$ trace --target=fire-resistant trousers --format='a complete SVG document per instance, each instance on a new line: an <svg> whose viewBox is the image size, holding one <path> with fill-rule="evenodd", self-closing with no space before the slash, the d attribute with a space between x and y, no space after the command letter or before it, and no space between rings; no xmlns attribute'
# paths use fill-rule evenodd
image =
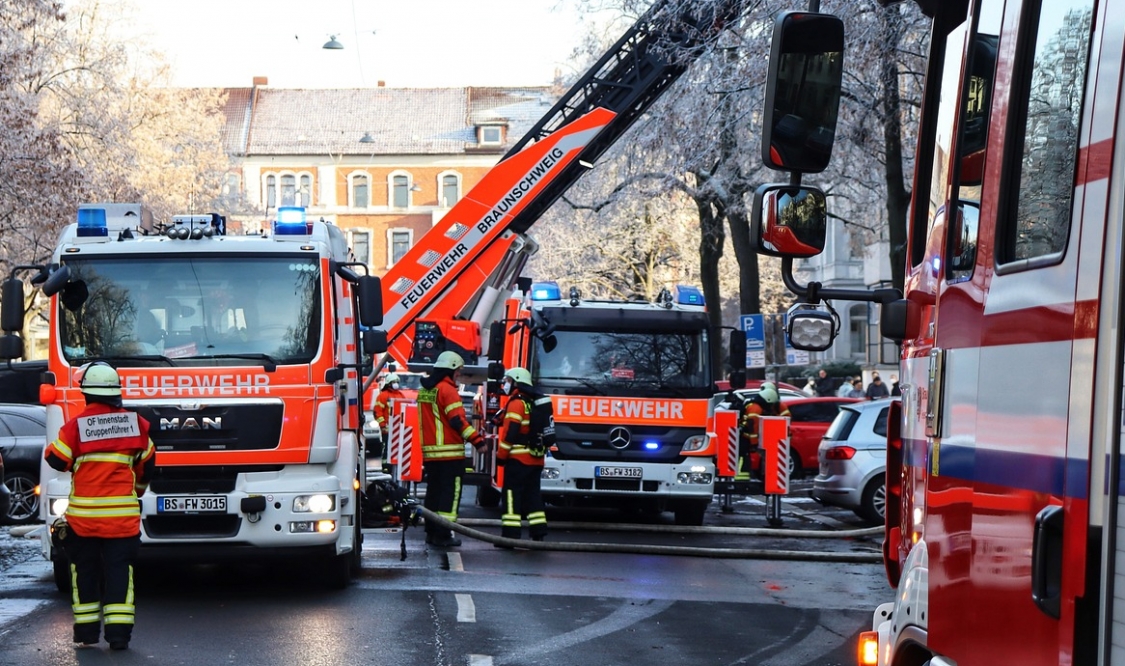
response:
<svg viewBox="0 0 1125 666"><path fill-rule="evenodd" d="M529 524L529 534L533 540L541 540L547 535L547 523L541 489L541 475L543 467L524 464L514 459L507 459L504 468L503 505L504 512L501 517L502 530L501 535L507 538L520 539L522 533L521 518L526 517Z"/></svg>
<svg viewBox="0 0 1125 666"><path fill-rule="evenodd" d="M103 620L105 639L109 642L129 641L134 624L135 611L134 600L133 567L140 543L140 535L122 538L83 537L71 530L65 540L65 550L70 563L73 613L74 619L74 642L98 643Z"/></svg>
<svg viewBox="0 0 1125 666"><path fill-rule="evenodd" d="M442 460L429 460L424 463L426 478L426 493L423 504L425 508L453 522L457 519L460 500L462 479L465 468L465 461L461 458ZM426 521L424 530L432 540L445 540L452 537L451 530Z"/></svg>

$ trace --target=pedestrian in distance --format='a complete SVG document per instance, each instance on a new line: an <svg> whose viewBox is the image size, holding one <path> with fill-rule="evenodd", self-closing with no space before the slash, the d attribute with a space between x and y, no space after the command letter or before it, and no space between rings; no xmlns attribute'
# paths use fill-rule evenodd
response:
<svg viewBox="0 0 1125 666"><path fill-rule="evenodd" d="M887 397L891 394L886 384L883 383L878 373L873 373L872 382L866 387L865 395L868 400L874 400Z"/></svg>
<svg viewBox="0 0 1125 666"><path fill-rule="evenodd" d="M846 396L850 398L865 398L866 394L863 388L862 379L857 377L858 378L853 379L851 385L851 389Z"/></svg>
<svg viewBox="0 0 1125 666"><path fill-rule="evenodd" d="M417 399L417 409L427 487L424 507L452 522L456 521L461 497L462 479L465 469L465 442L470 443L479 450L485 447L484 439L469 422L454 379L465 361L454 351L445 351L438 356L430 373L422 379ZM461 545L461 540L453 536L450 529L437 525L435 521L426 521L426 544L447 548Z"/></svg>
<svg viewBox="0 0 1125 666"><path fill-rule="evenodd" d="M851 392L853 391L855 378L848 376L838 388L835 394L838 397L851 397Z"/></svg>
<svg viewBox="0 0 1125 666"><path fill-rule="evenodd" d="M901 390L898 377L897 375L891 375L891 396L901 396Z"/></svg>
<svg viewBox="0 0 1125 666"><path fill-rule="evenodd" d="M149 436L149 423L140 415L123 407L121 384L117 370L102 361L84 367L79 386L88 406L62 426L57 439L44 449L45 462L56 471L71 473L71 489L65 517L52 526L52 534L69 561L72 583L73 639L77 648L93 647L99 643L104 622L104 636L112 650L128 649L135 620L133 567L140 543L140 505L138 497L143 495L154 466L154 445Z"/></svg>
<svg viewBox="0 0 1125 666"><path fill-rule="evenodd" d="M526 519L529 525L529 535L533 541L542 541L547 533L547 522L541 490L541 478L547 447L541 425L532 418L533 408L549 408L550 398L542 395L533 387L530 372L523 367L513 367L506 372L501 382L501 392L509 398L502 412L503 419L500 425L497 458L502 461L504 470L503 491L502 537L520 539L522 535L521 519Z"/></svg>
<svg viewBox="0 0 1125 666"><path fill-rule="evenodd" d="M828 376L827 371L822 368L818 371L818 376L815 380L815 395L820 396L831 396L835 395L835 388L832 378Z"/></svg>

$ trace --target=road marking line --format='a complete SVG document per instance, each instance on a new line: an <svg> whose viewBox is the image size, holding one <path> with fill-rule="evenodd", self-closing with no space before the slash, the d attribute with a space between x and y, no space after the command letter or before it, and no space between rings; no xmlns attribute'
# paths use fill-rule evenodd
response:
<svg viewBox="0 0 1125 666"><path fill-rule="evenodd" d="M492 656L488 655L469 654L469 666L492 666L493 664Z"/></svg>
<svg viewBox="0 0 1125 666"><path fill-rule="evenodd" d="M460 553L452 552L447 553L447 559L450 571L454 571L463 572L464 570L462 559Z"/></svg>
<svg viewBox="0 0 1125 666"><path fill-rule="evenodd" d="M475 606L471 594L455 594L455 598L458 606L457 621L467 623L475 623L476 619L475 612Z"/></svg>

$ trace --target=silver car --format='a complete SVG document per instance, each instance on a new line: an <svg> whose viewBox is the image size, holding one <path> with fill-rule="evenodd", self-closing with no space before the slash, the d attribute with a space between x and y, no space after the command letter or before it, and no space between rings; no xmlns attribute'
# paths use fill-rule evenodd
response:
<svg viewBox="0 0 1125 666"><path fill-rule="evenodd" d="M874 524L882 523L885 515L886 495L885 479L887 422L889 407L896 398L842 405L837 416L822 439L818 449L819 474L815 477L811 494L814 499L822 504L850 508L860 517Z"/></svg>

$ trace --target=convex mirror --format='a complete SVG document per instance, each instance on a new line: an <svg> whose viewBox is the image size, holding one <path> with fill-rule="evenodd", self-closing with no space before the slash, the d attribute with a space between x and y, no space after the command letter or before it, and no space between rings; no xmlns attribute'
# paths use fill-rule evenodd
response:
<svg viewBox="0 0 1125 666"><path fill-rule="evenodd" d="M822 191L809 187L798 187L781 184L768 184L760 187L755 193L751 216L751 238L756 252L770 256L797 258L805 258L819 255L824 249L827 231L827 215L826 198Z"/></svg>

